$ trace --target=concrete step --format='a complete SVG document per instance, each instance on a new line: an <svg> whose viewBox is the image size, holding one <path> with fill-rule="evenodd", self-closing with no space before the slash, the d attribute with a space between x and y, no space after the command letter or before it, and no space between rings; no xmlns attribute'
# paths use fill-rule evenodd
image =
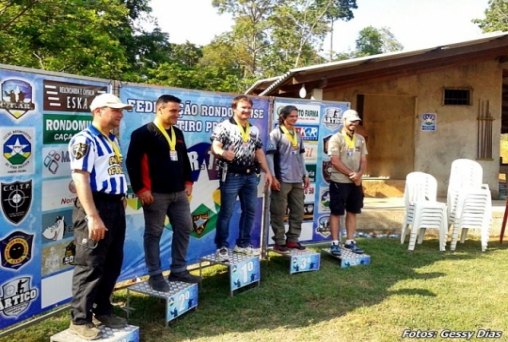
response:
<svg viewBox="0 0 508 342"><path fill-rule="evenodd" d="M364 200L364 207L361 214L357 216L357 230L368 232L400 233L405 214L404 201L403 197L386 197L382 198L366 197ZM491 237L499 237L505 208L506 200L492 200L492 216ZM446 198L439 198L438 201L446 203ZM478 230L471 230L471 234L477 234ZM506 232L504 237L508 237L508 232Z"/></svg>

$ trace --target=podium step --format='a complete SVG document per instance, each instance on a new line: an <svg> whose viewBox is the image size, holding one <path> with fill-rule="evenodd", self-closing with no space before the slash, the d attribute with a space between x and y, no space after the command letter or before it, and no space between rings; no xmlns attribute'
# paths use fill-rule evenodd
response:
<svg viewBox="0 0 508 342"><path fill-rule="evenodd" d="M130 293L131 291L140 293L146 295L164 299L166 303L165 317L166 325L172 320L197 307L198 305L198 284L194 284L177 281L172 281L168 282L170 288L169 292L156 291L151 288L147 281L138 283L127 288L127 302L128 312L131 310L130 305Z"/></svg>
<svg viewBox="0 0 508 342"><path fill-rule="evenodd" d="M103 342L139 342L139 327L131 325L129 325L122 329L112 329L102 325L98 327L101 332L101 338L92 341ZM54 335L50 337L50 342L75 342L90 341L81 338L70 330L67 329Z"/></svg>
<svg viewBox="0 0 508 342"><path fill-rule="evenodd" d="M334 258L340 260L340 268L346 268L354 266L363 265L367 265L371 263L371 259L370 255L364 254L356 254L352 252L347 249L342 247L341 250L341 257L334 256L331 252L329 248L323 249L322 251Z"/></svg>

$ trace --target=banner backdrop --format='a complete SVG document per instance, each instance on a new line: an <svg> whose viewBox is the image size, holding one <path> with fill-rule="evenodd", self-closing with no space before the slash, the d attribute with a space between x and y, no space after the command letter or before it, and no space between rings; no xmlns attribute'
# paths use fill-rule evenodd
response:
<svg viewBox="0 0 508 342"><path fill-rule="evenodd" d="M194 185L191 200L191 211L193 222L193 229L187 255L188 263L197 263L202 256L215 252L216 248L214 241L217 216L220 206L219 180L213 156L210 151L211 143L210 138L214 127L219 123L230 118L233 114L231 104L234 95L172 88L132 85L122 85L120 92L120 99L134 106L132 111L125 111L120 130L120 140L123 153L127 152L131 133L139 127L154 120L155 102L161 94L170 94L182 99L181 113L177 126L183 131L193 174ZM143 211L137 198L131 193L128 200L127 234L125 246L126 251L121 279L127 279L146 274L142 241L144 228ZM255 97L251 123L259 127L264 145L266 143L270 117L270 98ZM252 237L252 244L259 248L261 239L264 180L263 176L258 187L258 204ZM170 249L172 236L171 223L166 221L166 230L163 234L160 245L162 269L168 269L170 264ZM234 246L238 233L238 226L240 211L238 202L231 221L229 239L230 246Z"/></svg>
<svg viewBox="0 0 508 342"><path fill-rule="evenodd" d="M76 194L70 177L69 160L67 144L72 135L90 123L91 117L88 105L96 95L109 90L109 81L84 80L11 70L0 69L0 142L2 153L0 164L1 209L0 222L0 329L17 323L68 301L71 296L70 287L72 254L74 247L72 236L72 207Z"/></svg>
<svg viewBox="0 0 508 342"><path fill-rule="evenodd" d="M71 297L72 262L74 253L72 211L76 193L70 174L67 145L71 137L91 123L90 103L97 94L112 91L112 84L120 82L31 70L0 67L0 143L2 150L0 161L0 311L0 330L68 302ZM194 179L193 193L190 199L193 230L187 256L189 264L197 263L201 257L214 252L216 248L214 242L216 221L220 206L219 180L214 158L210 151L212 130L216 125L232 116L231 104L234 94L230 94L131 84L123 84L119 91L120 99L134 106L132 111L125 111L119 133L122 152L126 155L132 131L154 119L155 102L161 94L172 94L182 99L181 115L177 125L184 133ZM349 107L349 103L280 98L252 97L254 104L251 122L259 127L264 145L282 106L290 104L299 108L298 130L305 142L305 162L313 183L305 192L305 218L301 241L316 242L329 238L329 218L328 171L330 166L325 147L328 139L341 128L342 114ZM132 279L146 274L143 246L144 219L140 203L130 189L127 202L127 234L124 248L125 256L119 281ZM262 174L258 188L258 203L251 243L260 248L262 235L269 239L271 233L263 235L265 216L263 209L265 178ZM172 233L171 222L166 222L166 228L161 241L162 269L169 269ZM230 224L229 244L233 247L238 234L240 211L238 202Z"/></svg>

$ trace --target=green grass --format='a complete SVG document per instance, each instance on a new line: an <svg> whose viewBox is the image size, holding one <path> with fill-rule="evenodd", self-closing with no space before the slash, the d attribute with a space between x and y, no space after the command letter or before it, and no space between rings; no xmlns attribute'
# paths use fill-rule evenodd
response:
<svg viewBox="0 0 508 342"><path fill-rule="evenodd" d="M261 285L241 292L230 298L227 269L223 266L208 267L203 270L205 277L199 292L199 305L197 310L185 314L165 326L163 301L131 292L130 305L135 308L130 317L130 323L139 326L141 341L377 341L416 341L417 339L402 339L404 329L441 332L445 329L475 331L485 329L503 331L503 336L499 340L508 340L508 321L505 316L508 305L508 248L494 240L490 242L488 252L481 253L479 240L467 240L465 244L458 244L456 252L439 253L437 239L426 240L411 253L396 239L359 239L360 244L372 257L371 265L341 269L336 260L325 254L321 257L321 270L289 275L289 259L273 254L270 261L261 261ZM42 322L4 337L0 341L48 341L50 336L68 327L69 317L66 313L54 316ZM126 302L127 290L116 291L114 298L115 302ZM450 339L457 342L465 339ZM445 340L439 337L431 340Z"/></svg>

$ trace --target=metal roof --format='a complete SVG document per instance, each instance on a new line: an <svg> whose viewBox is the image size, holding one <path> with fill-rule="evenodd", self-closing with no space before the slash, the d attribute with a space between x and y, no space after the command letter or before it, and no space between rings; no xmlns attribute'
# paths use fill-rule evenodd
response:
<svg viewBox="0 0 508 342"><path fill-rule="evenodd" d="M435 46L428 48L387 53L302 67L291 69L281 76L258 80L244 94L281 96L285 94L292 95L296 94L298 89L304 84L309 88L323 88L333 83L339 84L347 82L346 78L353 78L358 81L374 77L391 76L414 69L422 70L427 68L460 62L469 61L475 58L483 59L488 58L508 58L508 32L495 32L483 34L476 39Z"/></svg>

